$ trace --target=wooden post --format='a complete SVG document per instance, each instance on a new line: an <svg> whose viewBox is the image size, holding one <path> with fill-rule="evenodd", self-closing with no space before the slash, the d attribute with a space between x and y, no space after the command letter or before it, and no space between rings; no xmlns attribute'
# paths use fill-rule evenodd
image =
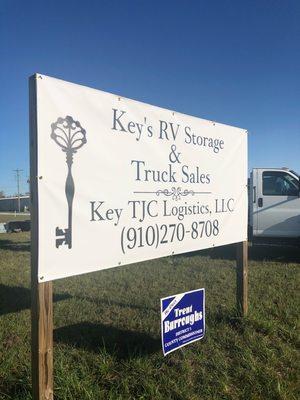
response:
<svg viewBox="0 0 300 400"><path fill-rule="evenodd" d="M42 276L39 280L39 256L38 252L39 248L38 199L38 162L37 149L38 145L37 130L37 88L36 82L39 76L35 75L29 79L29 106L30 116L29 120L30 124L29 128L30 132L30 194L31 204L30 208L31 214L31 295L32 299L31 310L31 332L32 336L31 340L32 360L32 384L33 400L53 400L53 303L52 282L40 283Z"/></svg>
<svg viewBox="0 0 300 400"><path fill-rule="evenodd" d="M32 286L32 382L33 400L53 400L53 305L52 282L38 283L33 281Z"/></svg>
<svg viewBox="0 0 300 400"><path fill-rule="evenodd" d="M238 313L242 316L246 316L248 312L248 241L245 241L237 243L237 252L236 259L237 263L236 270L236 297L237 307Z"/></svg>

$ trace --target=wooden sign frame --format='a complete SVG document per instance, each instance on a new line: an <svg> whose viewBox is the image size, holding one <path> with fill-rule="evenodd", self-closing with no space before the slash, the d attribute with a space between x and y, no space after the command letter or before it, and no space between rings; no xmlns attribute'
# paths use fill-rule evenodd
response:
<svg viewBox="0 0 300 400"><path fill-rule="evenodd" d="M38 283L38 232L39 228L38 219L38 189L37 180L42 177L37 177L37 119L36 82L37 76L35 75L29 79L29 96L30 116L29 120L30 126L30 179L31 201L31 303L31 329L32 333L31 342L32 366L32 388L34 400L53 400L53 301L52 282Z"/></svg>
<svg viewBox="0 0 300 400"><path fill-rule="evenodd" d="M53 385L53 282L38 283L38 262L39 258L38 249L39 228L38 213L38 180L44 178L38 175L38 171L37 164L38 160L37 110L37 84L38 74L29 78L29 112L30 116L29 120L30 138L30 179L31 201L31 292L32 296L31 313L31 340L32 362L32 391L34 400L53 400L54 396ZM236 296L237 310L241 316L246 316L248 311L248 244L245 240L244 242L237 243L237 250L236 261L237 265L236 272Z"/></svg>

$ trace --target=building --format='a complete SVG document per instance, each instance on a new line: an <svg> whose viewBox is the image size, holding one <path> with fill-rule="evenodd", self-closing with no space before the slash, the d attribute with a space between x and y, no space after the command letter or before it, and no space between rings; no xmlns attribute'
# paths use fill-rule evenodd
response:
<svg viewBox="0 0 300 400"><path fill-rule="evenodd" d="M18 212L18 198L17 196L15 197L10 197L0 198L0 212ZM30 206L30 197L28 196L20 196L20 210L21 212L28 211Z"/></svg>

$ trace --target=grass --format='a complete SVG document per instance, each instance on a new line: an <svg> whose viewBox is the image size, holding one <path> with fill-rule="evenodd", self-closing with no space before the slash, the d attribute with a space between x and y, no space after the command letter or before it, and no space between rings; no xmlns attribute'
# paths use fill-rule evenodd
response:
<svg viewBox="0 0 300 400"><path fill-rule="evenodd" d="M300 398L299 378L299 332L297 328L299 307L300 249L264 246L250 247L249 283L250 307L249 317L242 319L235 313L235 275L234 246L229 246L208 251L170 258L166 258L66 279L54 281L54 358L55 400L119 400L134 399L165 400L228 399L295 400ZM29 288L30 270L29 235L25 233L0 235L0 399L30 399L30 292ZM164 358L161 351L159 298L201 287L206 287L206 335L204 339L175 352Z"/></svg>
<svg viewBox="0 0 300 400"><path fill-rule="evenodd" d="M29 215L20 214L22 215L11 213L12 214L4 213L0 213L0 223L4 223L10 221L19 221L26 220L30 219L30 215L28 214Z"/></svg>

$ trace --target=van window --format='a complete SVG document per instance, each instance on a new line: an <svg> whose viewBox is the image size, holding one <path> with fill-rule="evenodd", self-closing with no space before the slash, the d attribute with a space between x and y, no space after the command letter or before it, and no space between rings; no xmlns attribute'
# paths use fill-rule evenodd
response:
<svg viewBox="0 0 300 400"><path fill-rule="evenodd" d="M263 174L263 195L278 196L299 196L299 181L289 174L284 172L276 171L264 171Z"/></svg>

